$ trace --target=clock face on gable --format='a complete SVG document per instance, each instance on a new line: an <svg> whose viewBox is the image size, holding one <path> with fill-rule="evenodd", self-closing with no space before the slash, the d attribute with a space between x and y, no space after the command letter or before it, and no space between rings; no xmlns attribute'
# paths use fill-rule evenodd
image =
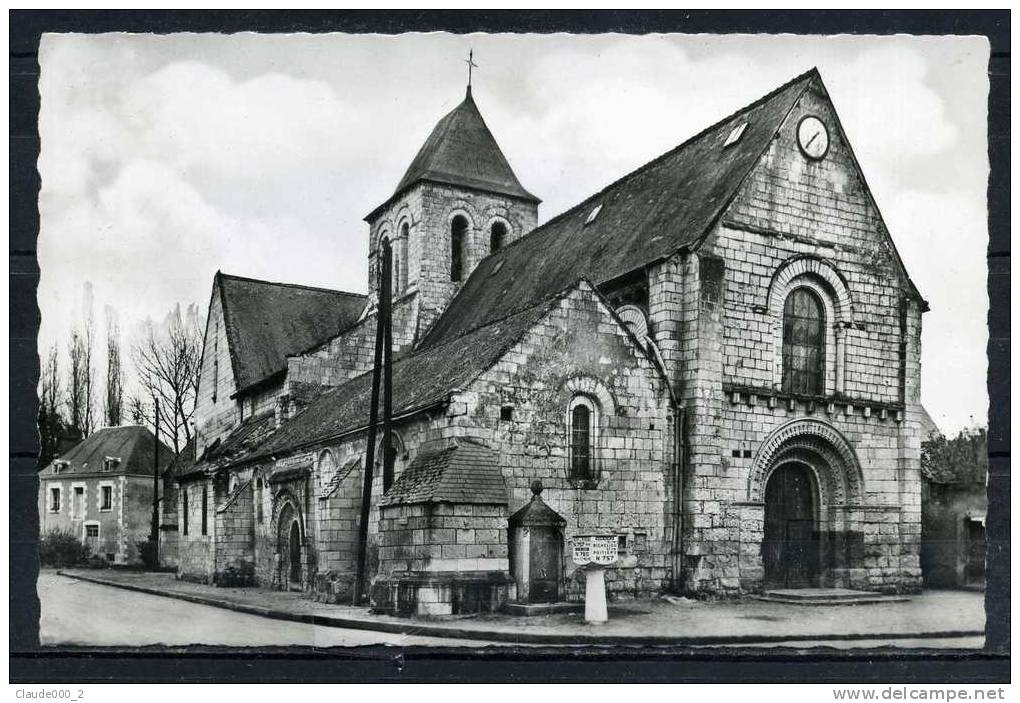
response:
<svg viewBox="0 0 1020 703"><path fill-rule="evenodd" d="M829 132L824 122L818 117L811 115L803 118L798 125L797 135L798 143L802 152L811 160L822 160L829 151Z"/></svg>

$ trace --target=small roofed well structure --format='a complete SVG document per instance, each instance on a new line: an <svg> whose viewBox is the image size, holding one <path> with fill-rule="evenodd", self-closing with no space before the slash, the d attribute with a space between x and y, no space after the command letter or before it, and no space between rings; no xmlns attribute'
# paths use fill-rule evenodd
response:
<svg viewBox="0 0 1020 703"><path fill-rule="evenodd" d="M563 530L567 521L540 498L544 487L538 479L531 484L532 499L509 518L511 553L511 571L515 579L517 591L517 600L526 603L556 602L561 599L560 586L562 575L562 558Z"/></svg>
<svg viewBox="0 0 1020 703"><path fill-rule="evenodd" d="M380 523L379 575L373 586L373 601L380 611L402 615L438 615L493 611L514 597L514 584L508 577L508 536L505 529L508 499L497 452L476 440L457 438L447 446L421 453L400 475L380 502Z"/></svg>

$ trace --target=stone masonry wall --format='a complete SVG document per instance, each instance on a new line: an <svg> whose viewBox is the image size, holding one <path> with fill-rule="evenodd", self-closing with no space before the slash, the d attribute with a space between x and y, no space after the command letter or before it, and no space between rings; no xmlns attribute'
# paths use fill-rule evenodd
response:
<svg viewBox="0 0 1020 703"><path fill-rule="evenodd" d="M333 387L371 370L374 362L374 349L377 324L377 311L373 310L365 319L316 349L288 359L287 387L284 392L299 402L308 402L311 398L303 388L317 389ZM417 294L413 293L396 301L393 310L393 353L398 354L407 350L413 342L418 299Z"/></svg>
<svg viewBox="0 0 1020 703"><path fill-rule="evenodd" d="M250 479L238 480L238 488L232 494L227 495L222 506L216 509L215 549L216 577L217 584L227 586L253 585L255 581L254 522L253 484Z"/></svg>
<svg viewBox="0 0 1020 703"><path fill-rule="evenodd" d="M226 436L239 422L239 405L231 396L236 390L224 322L221 300L218 287L214 287L210 304L203 348L198 391L195 403L194 421L196 430L196 456L201 456L205 448L217 439Z"/></svg>
<svg viewBox="0 0 1020 703"><path fill-rule="evenodd" d="M803 97L715 230L698 252L686 257L681 294L665 275L650 275L653 326L668 332L658 342L666 357L678 356L672 373L691 416L684 499L685 588L695 592L727 593L760 588L760 504L748 503L750 471L765 438L784 422L801 417L819 418L836 429L853 446L863 474L863 505L844 507L843 529L863 533L863 552L856 566L864 581L855 585L883 590L909 590L919 585L919 354L920 304L906 296L905 284L878 214L867 195L832 111L822 96L812 91ZM785 397L776 386L781 327L768 293L782 267L797 257L809 257L838 272L837 285L844 285L852 299L852 321L833 331L843 339L826 344L826 397L815 399ZM830 128L831 147L823 162L809 162L797 149L795 132L802 115L818 114ZM678 325L668 318L678 310L681 317Z"/></svg>
<svg viewBox="0 0 1020 703"><path fill-rule="evenodd" d="M412 571L443 572L509 571L508 556L507 508L501 505L451 504L420 504L384 506L381 511L379 561L378 574L383 575Z"/></svg>
<svg viewBox="0 0 1020 703"><path fill-rule="evenodd" d="M420 183L398 198L370 224L369 253L369 299L373 301L378 287L375 261L381 236L387 235L400 246L406 265L407 292L417 291L419 297L417 319L412 322L413 332L420 338L456 293L460 284L450 280L450 263L451 221L456 214L465 215L469 223L461 281L466 280L476 265L489 254L491 227L497 220L507 225L507 243L512 242L533 229L537 222L537 205L508 197L432 183ZM406 222L409 226L409 239L406 243L395 240Z"/></svg>
<svg viewBox="0 0 1020 703"><path fill-rule="evenodd" d="M450 406L446 435L477 437L498 451L510 498L509 515L531 499L530 483L537 478L544 484L543 500L566 520L564 558L565 592L571 600L583 599L584 579L573 565L569 541L575 533L613 533L621 539L622 557L616 568L607 571L607 588L613 597L647 596L668 589L671 581L672 497L672 422L668 391L660 373L598 297L585 284L568 295ZM600 479L595 488L576 487L567 476L567 406L575 392L595 398L601 409L596 453ZM501 408L512 408L512 420L501 420Z"/></svg>
<svg viewBox="0 0 1020 703"><path fill-rule="evenodd" d="M178 494L179 526L178 541L178 578L212 584L215 571L214 552L215 520L215 503L212 482L206 478L180 484L180 490ZM208 492L206 511L206 534L202 533L202 496L203 490ZM187 500L182 496L187 493ZM187 515L183 514L187 507Z"/></svg>

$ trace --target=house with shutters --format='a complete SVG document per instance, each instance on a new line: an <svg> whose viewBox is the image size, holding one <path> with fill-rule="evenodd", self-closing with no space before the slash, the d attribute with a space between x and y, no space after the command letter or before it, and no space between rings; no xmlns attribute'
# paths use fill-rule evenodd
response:
<svg viewBox="0 0 1020 703"><path fill-rule="evenodd" d="M538 199L519 182L470 93L435 126L390 197L368 214L368 296L294 288L218 275L214 284L196 412L196 460L179 471L182 576L220 583L245 583L300 590L325 602L350 600L359 572L376 609L403 614L444 614L494 609L509 601L559 601L583 599L584 578L569 556L575 535L613 535L620 559L606 574L609 597L644 597L667 591L703 595L739 595L777 588L829 586L905 593L920 588L920 329L926 303L905 270L819 73L812 69L719 121L539 226ZM383 245L392 252L392 480L375 468L367 514L367 542L359 543Z"/></svg>
<svg viewBox="0 0 1020 703"><path fill-rule="evenodd" d="M169 465L174 453L155 437L148 428L140 426L119 426L99 429L39 471L39 511L41 535L56 531L72 533L88 546L90 554L113 564L141 564L139 544L149 539L151 531L154 490L153 475L158 452L159 469Z"/></svg>

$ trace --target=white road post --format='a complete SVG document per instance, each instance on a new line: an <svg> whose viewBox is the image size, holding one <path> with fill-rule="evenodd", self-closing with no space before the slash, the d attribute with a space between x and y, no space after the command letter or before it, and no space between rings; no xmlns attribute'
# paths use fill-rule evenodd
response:
<svg viewBox="0 0 1020 703"><path fill-rule="evenodd" d="M573 547L573 562L585 570L586 579L585 602L585 621L591 624L602 624L608 621L608 613L605 583L605 567L615 563L618 558L618 539L616 535L575 535L572 541Z"/></svg>
<svg viewBox="0 0 1020 703"><path fill-rule="evenodd" d="M585 615L585 621L591 624L602 624L608 621L608 613L605 586L605 570L602 566L591 564L586 570Z"/></svg>

